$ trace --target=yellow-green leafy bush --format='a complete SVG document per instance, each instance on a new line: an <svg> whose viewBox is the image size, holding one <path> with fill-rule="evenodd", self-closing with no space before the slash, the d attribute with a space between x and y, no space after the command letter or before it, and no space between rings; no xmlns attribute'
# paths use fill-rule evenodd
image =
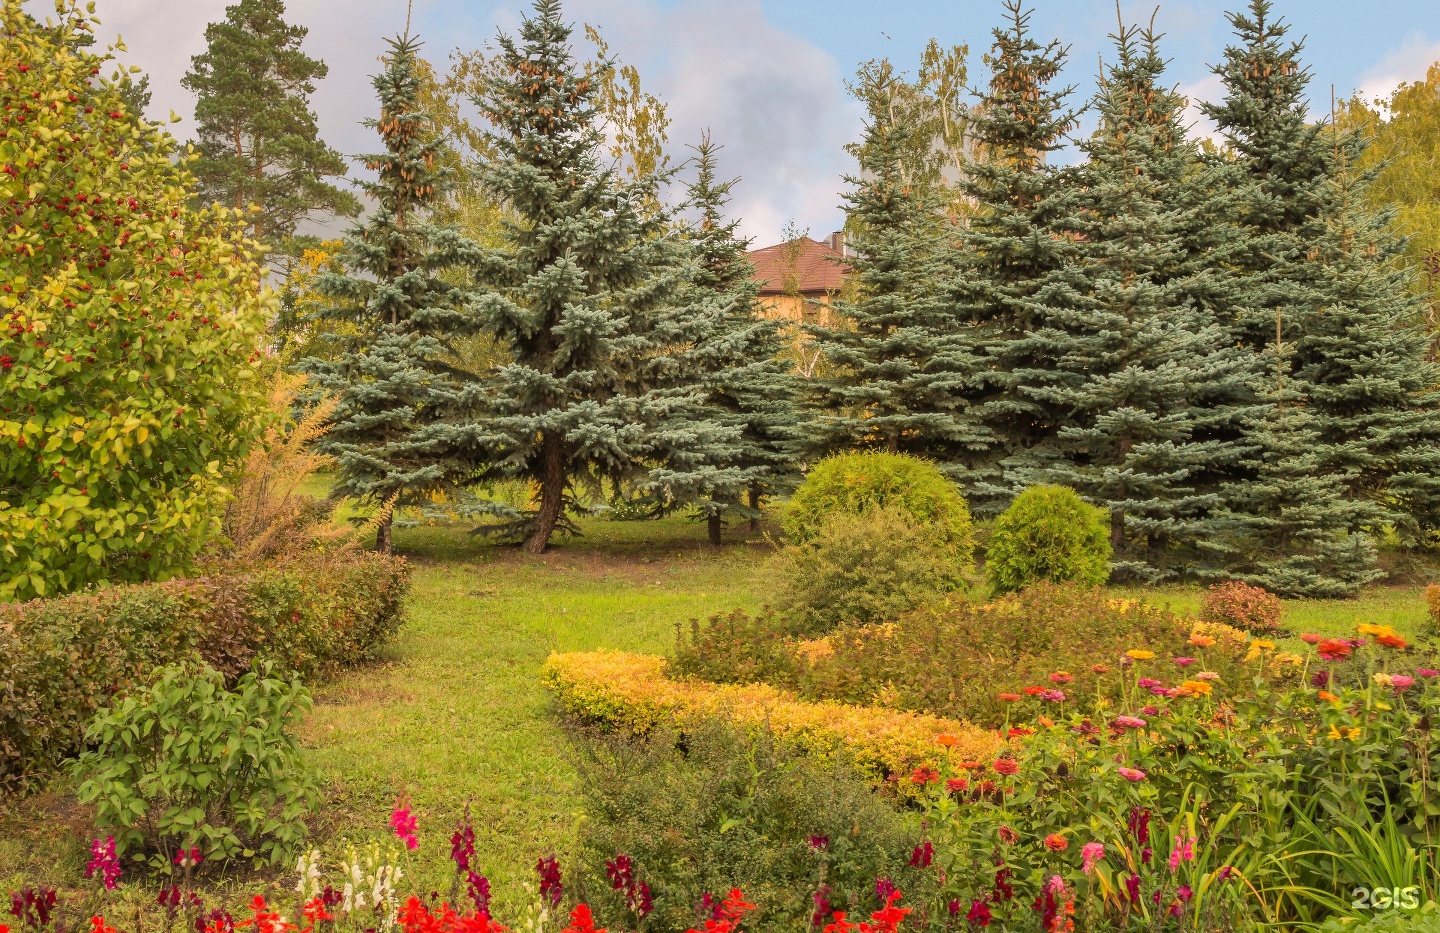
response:
<svg viewBox="0 0 1440 933"><path fill-rule="evenodd" d="M1109 579L1112 549L1109 539L1109 520L1104 510L1087 504L1071 489L1058 486L1031 486L1021 493L997 519L986 551L986 572L993 595L1016 592L1039 581L1101 585Z"/></svg>
<svg viewBox="0 0 1440 933"><path fill-rule="evenodd" d="M880 506L860 514L838 512L824 519L813 536L784 548L776 558L781 582L778 603L795 631L818 635L840 626L880 622L935 601L965 586L969 561L961 562L934 527L892 506Z"/></svg>
<svg viewBox="0 0 1440 933"><path fill-rule="evenodd" d="M91 715L116 693L147 681L156 667L198 657L232 680L250 669L257 657L273 661L279 669L311 678L373 657L401 626L409 571L403 559L363 552L322 555L259 567L251 571L115 588L51 599L0 606L0 790L21 786L75 750Z"/></svg>
<svg viewBox="0 0 1440 933"><path fill-rule="evenodd" d="M828 702L805 702L786 691L765 684L721 685L698 681L678 681L665 677L666 660L661 657L602 650L593 652L554 654L548 659L542 676L566 713L585 722L643 733L693 717L724 720L743 726L765 727L785 744L823 755L841 755L876 777L907 775L916 765L936 759L938 735L954 735L956 754L979 758L992 757L1003 744L997 733L936 716Z"/></svg>
<svg viewBox="0 0 1440 933"><path fill-rule="evenodd" d="M902 513L934 530L936 539L955 565L968 569L973 559L974 533L970 512L958 488L929 461L907 455L872 452L835 454L814 466L791 498L783 524L790 540L803 543L818 535L828 519L837 514L861 515L881 507Z"/></svg>
<svg viewBox="0 0 1440 933"><path fill-rule="evenodd" d="M18 0L4 0L0 15L0 202L13 222L0 225L0 585L0 601L59 594L92 584L161 580L184 571L218 532L230 474L256 437L263 396L257 378L259 340L271 305L238 217L225 208L194 208L192 179L173 139L128 110L117 82L105 77L113 63L85 47L92 39L84 12L67 3L53 28L27 14Z"/></svg>

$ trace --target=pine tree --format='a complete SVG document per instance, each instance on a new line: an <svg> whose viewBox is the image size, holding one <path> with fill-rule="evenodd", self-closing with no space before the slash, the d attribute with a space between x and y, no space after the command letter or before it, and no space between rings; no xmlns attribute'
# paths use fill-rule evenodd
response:
<svg viewBox="0 0 1440 933"><path fill-rule="evenodd" d="M1368 537L1348 531L1346 517L1354 512L1343 475L1327 468L1327 453L1315 413L1306 406L1303 393L1284 381L1290 349L1282 344L1271 356L1273 381L1247 419L1247 434L1256 441L1240 465L1250 475L1225 492L1225 508L1218 509L1211 523L1215 537L1206 543L1225 564L1228 574L1284 596L1330 598L1353 595L1358 588L1377 579L1375 548Z"/></svg>
<svg viewBox="0 0 1440 933"><path fill-rule="evenodd" d="M1212 313L1229 280L1209 263L1217 236L1210 209L1215 172L1202 171L1197 145L1185 138L1182 97L1161 84L1165 65L1156 48L1157 36L1121 24L1115 37L1118 59L1106 72L1094 104L1100 127L1081 147L1088 157L1077 178L1084 193L1078 257L1092 304L1066 326L1094 349L1083 383L1059 388L1057 397L1069 410L1071 422L1058 430L1055 441L1065 458L1038 473L1033 480L1070 486L1111 513L1111 540L1117 571L1153 581L1195 561L1195 546L1213 532L1207 517L1220 503L1209 475L1233 468L1244 448L1235 440L1250 392L1251 356L1230 346Z"/></svg>
<svg viewBox="0 0 1440 933"><path fill-rule="evenodd" d="M1304 93L1310 76L1300 63L1301 44L1286 42L1287 25L1273 18L1268 0L1252 0L1248 13L1230 16L1238 38L1216 70L1226 85L1225 100L1207 108L1234 150L1234 221L1243 235L1242 248L1218 257L1240 272L1245 280L1227 321L1233 335L1273 367L1272 384L1285 390L1270 404L1306 411L1308 439L1304 460L1325 483L1338 483L1344 494L1323 514L1329 528L1311 527L1312 592L1352 591L1369 571L1356 570L1352 536L1394 526L1412 538L1435 527L1440 497L1435 444L1440 432L1434 386L1439 373L1425 359L1425 341L1413 324L1419 316L1408 283L1388 265L1400 249L1381 218L1364 209L1363 188L1369 179L1351 169L1362 148L1358 138L1309 121ZM1293 470L1290 435L1272 429L1283 420L1275 413L1254 422L1248 439L1259 448L1251 475L1232 484L1233 512L1244 515L1257 499L1244 485L1273 483L1276 470ZM1267 535L1266 514L1251 514L1235 526L1251 530L1224 540L1234 566L1251 565L1255 553L1281 553L1283 542ZM1324 567L1336 568L1333 579L1323 579Z"/></svg>
<svg viewBox="0 0 1440 933"><path fill-rule="evenodd" d="M1404 242L1390 230L1391 215L1370 209L1365 189L1375 174L1354 169L1366 145L1363 136L1333 128L1332 186L1322 234L1312 242L1305 261L1320 302L1296 343L1296 376L1305 386L1318 419L1321 440L1331 451L1327 467L1347 477L1347 494L1364 506L1362 527L1371 530L1390 525L1407 543L1418 543L1440 528L1440 366L1429 358L1420 299L1403 263Z"/></svg>
<svg viewBox="0 0 1440 933"><path fill-rule="evenodd" d="M445 276L466 246L454 231L427 222L436 206L444 203L450 179L444 166L444 147L420 101L418 42L407 36L391 41L382 72L373 81L380 103L380 118L366 121L383 139L385 152L362 158L377 178L363 187L376 203L375 211L348 233L337 259L342 270L319 274L314 289L329 302L321 316L350 325L337 331L344 349L330 359L309 359L304 364L318 390L339 396L332 427L318 447L337 459L339 471L335 494L368 500L386 509L377 529L376 549L392 550L390 513L396 507L424 505L435 492L457 493L473 469L460 455L447 419L455 415L469 380L451 364L450 340L466 330L462 291Z"/></svg>
<svg viewBox="0 0 1440 933"><path fill-rule="evenodd" d="M349 216L359 213L359 204L350 193L324 180L346 174L344 158L320 139L309 97L327 73L326 64L305 54L300 47L309 30L285 23L283 0L243 0L227 8L225 20L206 27L207 50L195 58L181 85L198 95L195 117L199 158L194 164L201 199L243 209L256 204L261 210L251 215L251 235L278 250L287 245L300 221L313 212Z"/></svg>
<svg viewBox="0 0 1440 933"><path fill-rule="evenodd" d="M985 437L968 421L964 391L977 364L962 336L961 322L944 290L952 269L953 237L934 188L906 180L905 164L910 129L887 104L894 79L884 70L870 73L879 85L862 89L870 111L863 142L854 149L860 161L860 174L846 179L854 189L846 196L850 242L855 252L848 275L852 291L835 304L836 323L808 328L815 346L828 363L827 375L814 382L816 444L823 450L863 447L916 454L951 463L964 452L985 448Z"/></svg>
<svg viewBox="0 0 1440 933"><path fill-rule="evenodd" d="M512 357L485 386L486 411L471 429L470 443L486 477L518 476L539 485L538 508L501 527L504 532L524 537L527 551L542 552L574 503L573 488L583 481L633 484L660 500L688 501L729 481L720 463L737 440L733 432L704 418L704 388L683 377L687 368L678 350L702 338L712 325L708 315L693 323L673 311L691 271L664 211L650 210L656 179L625 180L605 159L596 106L596 81L575 60L557 0L537 0L516 38L501 35L497 69L477 103L494 128L489 138L493 156L480 166L487 190L509 210L503 245L481 253L474 263L482 288L473 303L485 326Z"/></svg>
<svg viewBox="0 0 1440 933"><path fill-rule="evenodd" d="M720 544L722 525L727 516L747 518L755 529L765 499L790 491L799 481L798 456L802 435L793 366L783 356L785 348L778 321L761 316L758 305L759 288L746 255L749 243L737 235L738 221L726 221L725 212L735 181L718 182L716 156L718 149L707 132L695 150L695 178L688 188L687 204L697 219L686 235L696 264L693 285L698 304L719 302L713 330L696 344L697 377L706 390L706 417L737 432L739 444L723 463L731 469L723 486L709 490L697 504L706 517L710 542Z"/></svg>
<svg viewBox="0 0 1440 933"><path fill-rule="evenodd" d="M1029 35L1029 17L1021 0L1005 0L1011 22L1006 29L995 29L991 84L973 113L973 134L978 154L961 186L974 204L974 215L961 240L963 263L955 285L967 324L965 337L982 360L979 374L967 393L973 421L988 438L989 448L968 457L963 474L972 506L981 515L1002 510L1027 475L1055 460L1054 436L1068 421L1068 409L1060 402L1059 389L1078 387L1099 349L1081 344L1065 329L1090 311L1076 257L1080 196L1068 173L1046 163L1048 155L1061 147L1074 116L1064 105L1072 89L1052 87L1067 53L1056 41L1043 46Z"/></svg>

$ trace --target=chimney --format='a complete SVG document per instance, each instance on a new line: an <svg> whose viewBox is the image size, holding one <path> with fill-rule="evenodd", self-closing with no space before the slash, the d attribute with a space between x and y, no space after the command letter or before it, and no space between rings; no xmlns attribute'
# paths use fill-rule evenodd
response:
<svg viewBox="0 0 1440 933"><path fill-rule="evenodd" d="M829 247L842 255L846 255L845 235L843 231L837 231L830 234L825 241Z"/></svg>

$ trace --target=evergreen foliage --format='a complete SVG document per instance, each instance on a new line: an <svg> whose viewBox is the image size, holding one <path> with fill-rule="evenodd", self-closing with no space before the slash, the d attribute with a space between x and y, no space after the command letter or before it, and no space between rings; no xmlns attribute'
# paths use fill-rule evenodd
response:
<svg viewBox="0 0 1440 933"><path fill-rule="evenodd" d="M451 178L444 165L444 147L420 101L418 43L409 36L391 40L383 71L373 81L380 102L380 117L366 122L380 134L386 151L362 158L377 178L363 185L376 204L374 212L348 233L332 267L317 276L314 288L325 304L319 316L344 326L330 332L342 349L328 358L310 358L304 364L317 390L338 396L331 429L317 447L337 460L336 493L389 507L425 505L437 493L455 494L462 489L474 468L462 456L456 432L463 429L450 421L463 406L470 375L452 365L451 341L469 329L462 290L445 276L468 250L465 241L452 229L428 222L437 204L444 204ZM377 550L390 551L392 522L386 513L377 527Z"/></svg>
<svg viewBox="0 0 1440 933"><path fill-rule="evenodd" d="M524 538L527 550L541 553L575 501L572 493L579 482L631 484L660 503L692 501L737 482L739 471L724 465L738 443L737 430L707 420L704 388L691 378L686 352L716 330L716 303L688 315L673 306L692 276L686 255L664 212L654 209L655 177L627 180L602 158L604 144L595 103L597 80L576 62L557 0L537 0L518 37L500 36L496 68L477 103L494 128L488 137L492 154L480 167L486 189L508 210L502 245L479 252L474 264L482 287L472 303L483 325L511 355L484 386L485 411L468 430L468 443L484 477L523 477L539 485L537 508L500 525L498 532Z"/></svg>
<svg viewBox="0 0 1440 933"><path fill-rule="evenodd" d="M961 187L974 203L974 214L961 240L962 262L957 284L972 350L981 357L980 373L968 393L975 423L987 436L987 450L968 456L963 474L972 505L979 514L996 514L1024 484L1019 474L1042 467L1057 456L1053 443L1056 432L1071 421L1057 390L1077 387L1100 348L1069 329L1091 312L1083 278L1075 265L1080 199L1069 173L1046 163L1048 155L1061 147L1074 118L1064 103L1072 89L1052 87L1067 54L1057 41L1042 45L1031 36L1023 0L1005 0L1010 19L1007 28L994 30L991 82L972 115L973 137L980 156L971 165Z"/></svg>
<svg viewBox="0 0 1440 933"><path fill-rule="evenodd" d="M1413 324L1420 316L1410 285L1392 264L1401 247L1385 228L1388 218L1366 210L1363 194L1369 179L1352 169L1364 149L1357 135L1308 121L1305 94L1310 75L1299 63L1300 44L1286 41L1287 25L1273 17L1269 0L1252 0L1248 12L1230 16L1238 38L1216 70L1226 85L1225 100L1207 108L1234 150L1235 192L1232 214L1241 234L1225 260L1244 276L1243 289L1226 321L1234 338L1265 360L1270 411L1250 420L1248 438L1257 451L1228 494L1228 534L1217 541L1231 566L1267 588L1289 594L1347 593L1374 575L1369 546L1355 537L1394 526L1412 541L1435 527L1440 476L1436 471L1440 421L1434 391L1440 372L1425 359L1426 340Z"/></svg>
<svg viewBox="0 0 1440 933"><path fill-rule="evenodd" d="M709 489L696 504L707 519L710 541L720 544L722 523L727 516L746 518L755 526L764 500L792 489L800 481L797 455L801 440L801 423L794 370L783 356L785 348L778 321L761 316L757 301L759 288L745 254L749 243L736 233L738 222L724 218L734 181L718 182L716 175L716 153L719 148L706 132L696 150L694 181L689 185L687 202L697 221L686 232L694 263L693 293L697 306L716 305L715 328L696 347L697 379L705 390L706 417L737 433L739 447L727 452L723 465L730 467L723 484Z"/></svg>
<svg viewBox="0 0 1440 933"><path fill-rule="evenodd" d="M283 0L241 0L226 8L226 19L206 27L207 50L194 57L181 85L198 95L195 114L197 146L200 156L194 166L201 200L215 201L240 210L256 204L260 210L250 216L252 235L278 249L294 236L297 224L311 212L354 216L360 205L350 193L324 180L346 174L344 159L319 138L315 115L308 104L316 82L327 75L327 66L300 49L308 29L286 23Z"/></svg>
<svg viewBox="0 0 1440 933"><path fill-rule="evenodd" d="M856 148L861 173L846 180L855 189L846 196L850 241L856 253L850 264L850 287L835 306L835 324L807 328L828 365L813 385L817 414L814 427L816 444L823 450L862 448L914 453L951 462L964 452L986 449L986 436L969 420L964 392L978 366L965 338L954 303L939 286L952 274L952 235L934 188L907 180L905 161L911 130L890 108L894 79L883 70L871 77L880 84L863 89L870 110L863 143Z"/></svg>
<svg viewBox="0 0 1440 933"><path fill-rule="evenodd" d="M1068 423L1056 432L1055 445L1064 457L1028 478L1074 487L1086 500L1109 509L1117 570L1151 581L1172 575L1174 562L1194 561L1196 545L1212 534L1208 514L1221 503L1212 477L1232 471L1243 449L1237 437L1252 374L1253 356L1230 346L1213 313L1233 296L1233 279L1210 263L1227 227L1214 221L1216 170L1202 170L1197 146L1184 136L1183 97L1161 85L1165 63L1158 53L1156 35L1121 24L1116 34L1117 60L1108 69L1094 104L1100 128L1080 146L1088 158L1076 178L1084 196L1076 255L1088 302L1061 325L1068 334L1084 339L1083 379L1055 387L1055 398L1068 410Z"/></svg>

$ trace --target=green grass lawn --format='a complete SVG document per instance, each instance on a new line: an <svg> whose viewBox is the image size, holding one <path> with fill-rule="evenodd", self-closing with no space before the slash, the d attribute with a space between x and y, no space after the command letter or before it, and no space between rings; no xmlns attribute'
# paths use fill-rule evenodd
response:
<svg viewBox="0 0 1440 933"><path fill-rule="evenodd" d="M514 918L537 856L571 851L580 809L566 738L536 677L549 652L607 647L666 654L672 646L676 624L733 608L758 609L770 584L765 536L734 534L735 542L717 550L704 543L704 527L681 519L640 523L585 521L583 537L566 541L539 558L473 539L460 528L421 527L397 530L397 545L415 564L409 623L382 664L355 671L316 690L316 708L302 729L307 754L326 776L327 805L314 830L332 854L347 839L358 842L387 835L387 818L397 796L408 795L420 820L421 847L408 870L420 890L445 889L449 876L449 834L467 802L473 815L482 870L493 880L499 915ZM58 783L55 790L9 806L0 815L0 882L9 890L26 881L79 884L89 830L84 813ZM1345 632L1360 621L1385 622L1412 634L1426 615L1418 586L1374 588L1358 600L1287 602L1284 623L1295 631ZM1190 615L1199 605L1198 587L1126 592ZM288 876L236 877L226 885L234 896L261 883L289 887Z"/></svg>

